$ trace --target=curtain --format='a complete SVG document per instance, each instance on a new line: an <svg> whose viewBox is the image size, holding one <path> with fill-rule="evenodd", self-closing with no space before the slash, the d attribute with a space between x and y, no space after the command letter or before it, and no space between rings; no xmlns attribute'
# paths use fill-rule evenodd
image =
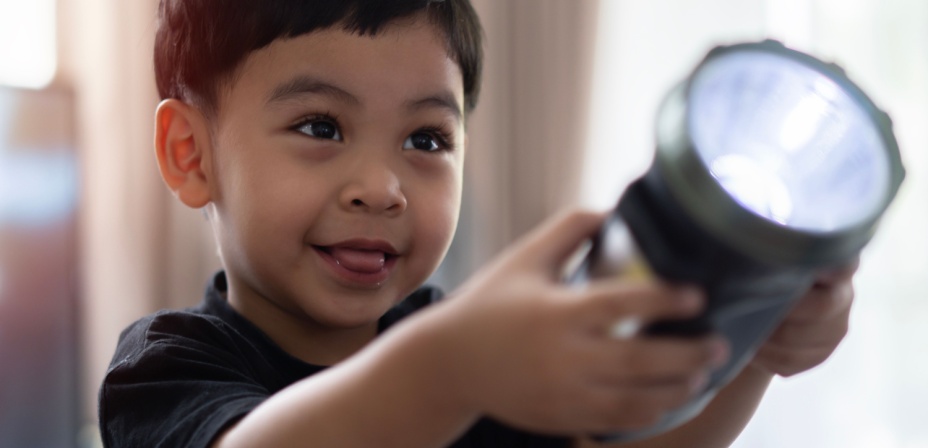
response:
<svg viewBox="0 0 928 448"><path fill-rule="evenodd" d="M466 279L471 272L516 238L559 209L579 204L579 181L584 159L584 146L592 76L594 42L596 37L598 0L472 0L485 28L486 54L483 88L477 108L469 122L464 201L460 225L450 252L434 281L449 289Z"/></svg>
<svg viewBox="0 0 928 448"><path fill-rule="evenodd" d="M159 177L153 149L153 114L157 101L151 60L157 0L61 0L59 4L60 50L61 67L58 82L73 88L76 100L75 114L81 166L79 253L83 378L80 394L86 421L96 421L96 393L114 350L119 332L132 321L157 309L187 305L198 300L209 274L218 264L202 217L198 212L186 209L172 198Z"/></svg>

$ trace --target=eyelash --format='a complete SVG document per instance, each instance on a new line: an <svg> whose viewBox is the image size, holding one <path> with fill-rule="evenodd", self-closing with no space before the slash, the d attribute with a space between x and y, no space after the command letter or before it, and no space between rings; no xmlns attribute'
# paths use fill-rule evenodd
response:
<svg viewBox="0 0 928 448"><path fill-rule="evenodd" d="M334 125L336 132L341 133L341 127L339 123L338 117L334 114L327 112L326 113L309 115L301 118L290 127L290 130L312 138L313 137L300 130L303 127L316 122L328 122Z"/></svg>
<svg viewBox="0 0 928 448"><path fill-rule="evenodd" d="M433 152L444 151L449 151L454 149L451 143L453 139L451 135L441 127L437 126L425 126L411 133L410 136L422 133L430 135L431 137L435 139L439 147Z"/></svg>
<svg viewBox="0 0 928 448"><path fill-rule="evenodd" d="M435 150L426 152L433 152L450 151L454 149L451 143L454 139L446 130L439 126L430 125L422 127L409 134L408 138L417 134L426 134L435 140L438 146ZM326 112L321 114L316 114L303 117L291 126L289 130L314 138L299 129L316 122L329 122L336 128L336 132L341 136L341 127L337 116L331 113Z"/></svg>

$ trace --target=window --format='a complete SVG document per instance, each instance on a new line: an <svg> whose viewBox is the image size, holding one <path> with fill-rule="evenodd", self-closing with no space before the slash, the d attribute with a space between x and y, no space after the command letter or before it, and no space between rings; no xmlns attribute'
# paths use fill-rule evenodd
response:
<svg viewBox="0 0 928 448"><path fill-rule="evenodd" d="M56 27L55 0L0 0L0 65L0 84L10 86L37 89L49 84L55 75L56 67Z"/></svg>

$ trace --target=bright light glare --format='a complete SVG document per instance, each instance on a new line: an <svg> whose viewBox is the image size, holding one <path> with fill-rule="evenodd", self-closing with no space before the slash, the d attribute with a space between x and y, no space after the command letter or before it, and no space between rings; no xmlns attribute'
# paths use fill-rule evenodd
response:
<svg viewBox="0 0 928 448"><path fill-rule="evenodd" d="M789 192L780 178L775 173L759 164L751 158L738 154L729 154L714 160L710 166L711 173L734 199L746 208L772 221L782 224L787 224L791 215L793 207Z"/></svg>
<svg viewBox="0 0 928 448"><path fill-rule="evenodd" d="M54 0L0 0L0 65L0 84L18 87L38 89L48 85L54 77L56 69L56 20Z"/></svg>
<svg viewBox="0 0 928 448"><path fill-rule="evenodd" d="M780 141L784 151L793 152L808 145L819 129L825 116L831 109L829 100L820 95L808 95L800 100L795 107L784 120L780 133ZM824 81L820 79L816 81L815 91L819 93L826 89L819 87Z"/></svg>

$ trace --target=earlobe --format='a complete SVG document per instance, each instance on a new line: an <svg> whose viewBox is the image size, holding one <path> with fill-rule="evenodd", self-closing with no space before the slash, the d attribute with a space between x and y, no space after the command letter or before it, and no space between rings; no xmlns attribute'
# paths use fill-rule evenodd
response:
<svg viewBox="0 0 928 448"><path fill-rule="evenodd" d="M210 202L209 144L206 120L197 109L177 99L168 99L161 102L156 110L155 150L161 175L170 190L186 205L193 208L201 208Z"/></svg>

